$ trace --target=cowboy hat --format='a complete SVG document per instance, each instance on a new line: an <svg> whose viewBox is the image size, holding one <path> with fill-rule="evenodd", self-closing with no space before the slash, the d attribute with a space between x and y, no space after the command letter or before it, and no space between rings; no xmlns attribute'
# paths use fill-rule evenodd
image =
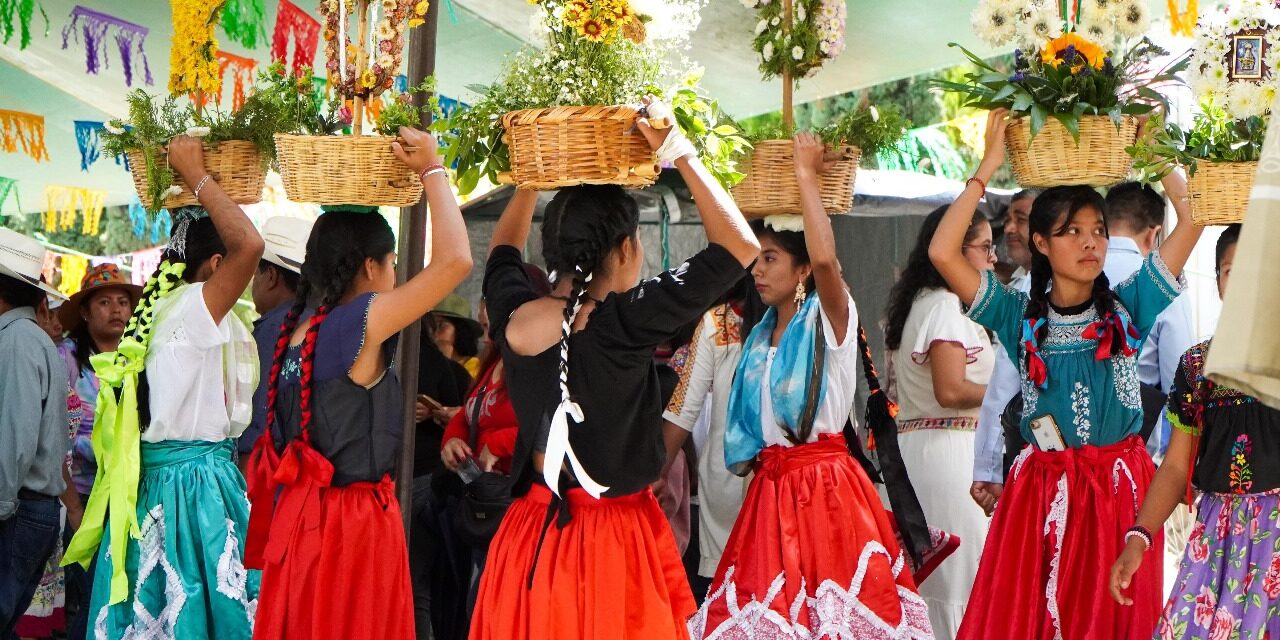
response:
<svg viewBox="0 0 1280 640"><path fill-rule="evenodd" d="M71 296L57 311L61 323L67 332L75 331L84 320L81 311L82 304L96 291L111 288L121 289L131 297L132 307L136 306L142 291L142 287L135 285L123 275L115 263L103 263L88 270L82 280L81 289Z"/></svg>
<svg viewBox="0 0 1280 640"><path fill-rule="evenodd" d="M306 257L306 247L314 222L306 219L283 216L275 216L266 220L262 227L261 233L265 246L262 259L294 273L300 273L302 264Z"/></svg>
<svg viewBox="0 0 1280 640"><path fill-rule="evenodd" d="M5 228L0 228L0 274L20 281L61 299L66 299L66 296L54 288L41 281L41 275L46 253L45 247L33 239Z"/></svg>

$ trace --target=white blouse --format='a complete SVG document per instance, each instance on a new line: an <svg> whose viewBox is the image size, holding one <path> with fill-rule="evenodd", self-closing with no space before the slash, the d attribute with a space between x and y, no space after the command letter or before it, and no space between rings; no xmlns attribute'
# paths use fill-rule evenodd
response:
<svg viewBox="0 0 1280 640"><path fill-rule="evenodd" d="M970 382L984 385L988 383L995 361L991 340L983 328L965 316L959 298L946 288L924 289L917 295L905 323L899 348L888 353L894 384L893 391L899 405L898 421L901 428L907 421L927 419L971 418L976 421L981 408L961 409L942 408L937 402L929 360L929 351L933 344L940 342L954 343L964 347L968 357L965 378Z"/></svg>
<svg viewBox="0 0 1280 640"><path fill-rule="evenodd" d="M857 381L860 374L860 355L857 348L858 313L852 296L847 293L849 309L849 319L843 342L837 343L831 321L820 304L819 309L826 345L824 368L825 388L809 440L814 443L821 434L841 434L846 422L851 416L857 390ZM786 436L786 431L778 424L773 412L771 395L766 384L762 386L761 416L765 445L793 446ZM768 354L763 380L768 381L777 347L771 347ZM853 422L856 428L858 421L854 417Z"/></svg>
<svg viewBox="0 0 1280 640"><path fill-rule="evenodd" d="M183 287L172 295L180 296L170 305L164 300L164 314L158 313L146 359L146 366L151 414L150 426L141 434L142 441L188 440L219 441L240 435L244 427L233 428L227 406L223 348L231 339L231 314L215 325L203 297L203 282Z"/></svg>

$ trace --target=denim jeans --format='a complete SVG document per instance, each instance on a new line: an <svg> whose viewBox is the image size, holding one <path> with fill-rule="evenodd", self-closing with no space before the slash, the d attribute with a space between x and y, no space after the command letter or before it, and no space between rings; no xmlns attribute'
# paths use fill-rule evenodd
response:
<svg viewBox="0 0 1280 640"><path fill-rule="evenodd" d="M42 576L46 564L56 546L60 522L60 506L58 500L21 500L16 511L11 517L0 521L0 638L10 637L13 627L26 610Z"/></svg>

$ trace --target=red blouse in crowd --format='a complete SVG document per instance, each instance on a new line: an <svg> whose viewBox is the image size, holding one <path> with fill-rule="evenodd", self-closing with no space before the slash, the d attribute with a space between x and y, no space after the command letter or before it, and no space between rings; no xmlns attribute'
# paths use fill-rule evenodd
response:
<svg viewBox="0 0 1280 640"><path fill-rule="evenodd" d="M483 374L482 381L471 392L462 410L458 411L447 426L442 441L442 446L454 438L459 438L470 445L474 455L477 459L485 446L499 459L495 466L495 470L509 475L518 431L518 422L507 392L505 378L494 382L492 378L496 363ZM476 402L482 402L478 414L477 442L470 442L470 418L477 414Z"/></svg>

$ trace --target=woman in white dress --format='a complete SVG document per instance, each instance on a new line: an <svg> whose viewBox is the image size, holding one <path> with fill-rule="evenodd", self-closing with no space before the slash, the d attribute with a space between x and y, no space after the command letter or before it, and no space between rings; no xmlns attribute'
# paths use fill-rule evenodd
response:
<svg viewBox="0 0 1280 640"><path fill-rule="evenodd" d="M890 391L899 404L898 424L901 453L929 524L959 536L961 546L918 587L927 604L934 633L938 639L953 638L960 625L985 541L989 520L969 495L977 420L994 361L992 345L986 330L965 317L958 297L951 291L928 257L928 248L946 208L942 206L927 217L907 265L890 295L885 331L890 367ZM991 270L995 262L991 224L980 214L975 216L965 237L964 254L977 270Z"/></svg>

